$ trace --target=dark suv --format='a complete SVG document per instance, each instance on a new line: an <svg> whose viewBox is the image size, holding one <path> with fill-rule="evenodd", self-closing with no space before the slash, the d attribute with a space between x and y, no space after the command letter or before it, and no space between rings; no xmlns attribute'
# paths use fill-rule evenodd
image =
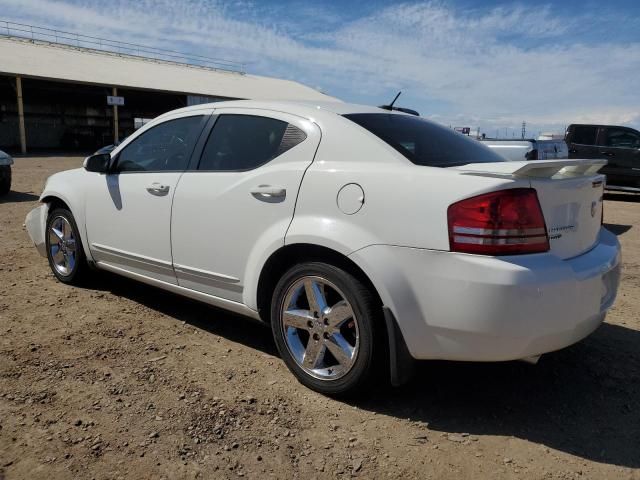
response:
<svg viewBox="0 0 640 480"><path fill-rule="evenodd" d="M640 192L640 132L632 128L608 125L573 124L568 127L565 138L569 151L569 158L603 158L608 160L608 164L601 169L601 173L606 174L606 188L612 190L619 190Z"/></svg>

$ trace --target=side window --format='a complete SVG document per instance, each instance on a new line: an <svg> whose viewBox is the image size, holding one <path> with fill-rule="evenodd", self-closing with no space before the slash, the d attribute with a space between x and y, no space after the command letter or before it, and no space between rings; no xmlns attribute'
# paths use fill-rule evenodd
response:
<svg viewBox="0 0 640 480"><path fill-rule="evenodd" d="M607 128L604 141L605 145L610 147L629 148L636 148L640 147L640 136L637 134L629 130L616 128Z"/></svg>
<svg viewBox="0 0 640 480"><path fill-rule="evenodd" d="M178 171L186 169L190 155L203 125L203 115L184 117L162 123L143 133L129 144L118 154L116 171L120 172L169 171Z"/></svg>
<svg viewBox="0 0 640 480"><path fill-rule="evenodd" d="M576 126L574 127L572 143L584 145L595 145L596 143L597 127L593 126Z"/></svg>
<svg viewBox="0 0 640 480"><path fill-rule="evenodd" d="M286 122L267 117L232 114L221 114L217 120L204 148L198 170L218 171L251 170L266 163L292 148L306 139L306 134L298 128Z"/></svg>

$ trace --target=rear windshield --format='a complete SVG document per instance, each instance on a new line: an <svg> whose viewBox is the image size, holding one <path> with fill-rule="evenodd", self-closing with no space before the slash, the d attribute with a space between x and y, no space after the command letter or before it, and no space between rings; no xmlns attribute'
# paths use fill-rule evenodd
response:
<svg viewBox="0 0 640 480"><path fill-rule="evenodd" d="M501 162L507 161L479 142L453 130L418 117L409 115L378 113L348 114L344 116L380 138L416 165L439 167L449 167L475 163Z"/></svg>

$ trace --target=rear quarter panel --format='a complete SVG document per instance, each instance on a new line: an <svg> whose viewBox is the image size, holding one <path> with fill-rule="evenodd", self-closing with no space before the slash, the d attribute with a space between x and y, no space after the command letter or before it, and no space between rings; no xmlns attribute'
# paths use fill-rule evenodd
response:
<svg viewBox="0 0 640 480"><path fill-rule="evenodd" d="M515 180L495 177L467 175L455 170L415 165L378 138L348 120L338 117L334 121L321 124L322 140L315 159L303 179L293 220L284 243L310 243L329 247L346 255L369 245L382 244L441 250L449 250L447 219L447 209L450 204L465 198L502 188L529 187L529 180ZM357 213L349 215L342 212L338 206L337 200L339 189L350 183L358 184L364 192L364 203Z"/></svg>

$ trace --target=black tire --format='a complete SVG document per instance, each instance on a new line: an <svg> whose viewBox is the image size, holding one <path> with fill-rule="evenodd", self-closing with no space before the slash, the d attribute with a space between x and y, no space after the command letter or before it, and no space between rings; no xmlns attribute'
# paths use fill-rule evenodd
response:
<svg viewBox="0 0 640 480"><path fill-rule="evenodd" d="M6 195L10 191L12 179L12 175L11 166L0 166L0 195Z"/></svg>
<svg viewBox="0 0 640 480"><path fill-rule="evenodd" d="M51 270L57 279L63 283L73 285L80 285L85 283L89 275L89 269L76 222L71 212L65 208L54 208L49 214L47 219L45 237L47 256ZM72 267L68 269L68 272L64 272L57 268L52 253L50 232L52 224L60 218L65 219L71 227L73 239L75 240L75 255Z"/></svg>
<svg viewBox="0 0 640 480"><path fill-rule="evenodd" d="M382 308L373 292L355 276L342 268L319 262L309 262L295 265L284 274L276 286L271 302L271 326L277 348L286 365L303 385L320 393L331 396L351 396L366 392L373 383L374 379L387 379L388 357L385 347L385 334ZM285 337L285 330L282 313L288 292L305 277L319 277L327 280L340 290L339 294L348 302L353 313L352 321L348 324L357 322L359 345L348 369L340 378L317 378L303 368L294 357ZM301 334L295 334L302 344L304 332L300 329ZM307 342L312 340L311 333L308 333ZM318 328L322 328L318 320Z"/></svg>

